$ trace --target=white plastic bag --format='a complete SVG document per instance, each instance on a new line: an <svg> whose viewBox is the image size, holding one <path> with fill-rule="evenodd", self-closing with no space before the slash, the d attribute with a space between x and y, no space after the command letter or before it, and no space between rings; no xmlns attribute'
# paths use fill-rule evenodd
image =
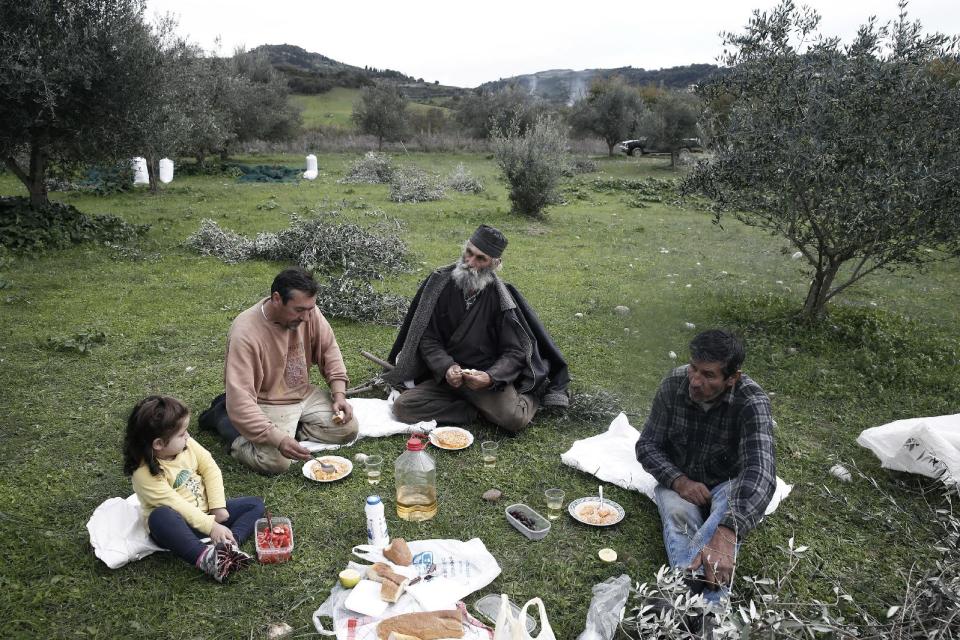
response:
<svg viewBox="0 0 960 640"><path fill-rule="evenodd" d="M129 562L138 560L157 551L165 551L150 536L143 521L141 505L135 493L125 499L118 497L110 498L97 507L86 525L95 554L99 558L112 570L123 566Z"/></svg>
<svg viewBox="0 0 960 640"><path fill-rule="evenodd" d="M557 640L548 620L543 602L540 598L534 598L528 601L521 609L519 614L515 617L509 605L509 597L505 594L501 594L501 605L494 633L493 640ZM540 631L535 638L529 634L523 621L528 614L528 610L531 605L536 605L539 611L540 625Z"/></svg>

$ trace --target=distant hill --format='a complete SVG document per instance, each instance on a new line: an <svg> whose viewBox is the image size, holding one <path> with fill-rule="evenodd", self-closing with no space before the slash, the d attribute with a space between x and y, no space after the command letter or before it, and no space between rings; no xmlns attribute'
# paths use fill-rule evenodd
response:
<svg viewBox="0 0 960 640"><path fill-rule="evenodd" d="M483 90L496 90L512 85L525 87L529 92L553 103L571 104L585 94L594 79L620 76L631 85L642 86L651 84L671 89L683 89L702 82L722 69L715 64L693 64L656 70L646 70L642 68L624 67L610 69L560 70L551 70L505 78L482 84L476 89Z"/></svg>
<svg viewBox="0 0 960 640"><path fill-rule="evenodd" d="M472 90L464 88L430 83L395 70L350 65L294 45L261 45L251 51L264 53L275 68L284 74L293 93L308 95L324 93L336 87L356 89L382 82L395 83L410 100L445 105ZM482 84L475 90L497 90L510 85L522 86L532 93L553 104L570 104L585 94L594 78L620 76L630 84L640 86L651 84L673 89L682 89L701 82L721 68L711 64L693 64L657 70L647 70L629 66L611 69L551 70L496 80Z"/></svg>
<svg viewBox="0 0 960 640"><path fill-rule="evenodd" d="M414 78L395 70L353 66L333 59L318 53L309 52L302 48L294 45L283 44L279 45L262 45L251 51L264 53L275 68L286 76L291 90L295 94L313 95L326 92L336 87L351 88L360 88L382 82L389 82L399 85L407 97L416 100L428 100L446 98L465 92L460 88L441 85Z"/></svg>

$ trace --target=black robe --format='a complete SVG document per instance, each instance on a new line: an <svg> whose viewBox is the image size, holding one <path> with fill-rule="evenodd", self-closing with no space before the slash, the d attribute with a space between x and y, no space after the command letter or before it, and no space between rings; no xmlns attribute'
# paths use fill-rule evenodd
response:
<svg viewBox="0 0 960 640"><path fill-rule="evenodd" d="M569 403L569 375L566 362L534 311L515 288L497 277L481 297L488 297L487 302L499 307L499 322L510 323L519 344L521 362L519 371L512 381L519 392L536 395L543 406L567 407ZM390 384L401 388L408 379L418 382L435 373L425 362L420 349L422 339L433 318L435 309L452 277L453 265L448 265L433 272L421 285L408 311L388 359L396 368L385 373L383 378Z"/></svg>

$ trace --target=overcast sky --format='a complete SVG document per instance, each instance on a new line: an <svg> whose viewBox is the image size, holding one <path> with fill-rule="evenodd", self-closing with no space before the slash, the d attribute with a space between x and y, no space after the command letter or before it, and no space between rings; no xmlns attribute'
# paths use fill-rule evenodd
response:
<svg viewBox="0 0 960 640"><path fill-rule="evenodd" d="M179 23L179 34L210 51L219 36L221 54L229 54L238 46L252 48L262 44L293 44L351 65L394 69L420 79L469 88L487 81L552 69L608 68L626 66L653 69L696 63L713 63L722 51L721 31L741 31L754 9L769 10L777 3L758 0L628 0L589 1L491 0L469 3L452 0L293 2L282 0L147 0L147 17L172 13ZM885 22L897 16L895 0L813 0L806 3L821 12L821 32L848 40L872 13ZM908 8L911 19L920 20L928 32L960 33L960 2L956 0L914 0Z"/></svg>

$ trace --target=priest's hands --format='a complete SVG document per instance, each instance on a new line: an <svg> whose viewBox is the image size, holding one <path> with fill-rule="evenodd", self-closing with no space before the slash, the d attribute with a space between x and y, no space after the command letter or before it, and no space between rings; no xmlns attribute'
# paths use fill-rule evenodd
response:
<svg viewBox="0 0 960 640"><path fill-rule="evenodd" d="M458 388L465 384L470 390L483 390L493 386L493 381L487 373L482 371L470 369L462 369L459 364L454 364L449 367L445 375L446 382L453 388Z"/></svg>
<svg viewBox="0 0 960 640"><path fill-rule="evenodd" d="M493 381L486 372L480 371L467 370L465 371L461 371L463 381L470 390L481 390L486 389L493 385Z"/></svg>
<svg viewBox="0 0 960 640"><path fill-rule="evenodd" d="M454 388L459 388L463 383L462 369L457 363L449 367L445 375L446 380L449 385Z"/></svg>

